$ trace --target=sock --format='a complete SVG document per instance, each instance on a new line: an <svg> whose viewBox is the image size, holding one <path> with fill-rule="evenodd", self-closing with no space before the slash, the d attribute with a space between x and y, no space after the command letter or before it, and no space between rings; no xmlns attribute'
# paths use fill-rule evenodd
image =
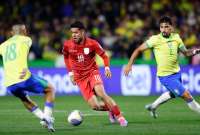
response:
<svg viewBox="0 0 200 135"><path fill-rule="evenodd" d="M44 112L45 117L46 116L50 116L51 118L52 114L52 113L54 105L52 102L47 102L45 103Z"/></svg>
<svg viewBox="0 0 200 135"><path fill-rule="evenodd" d="M156 108L155 109L160 105L166 102L170 99L172 98L170 92L166 92L164 93L159 97L152 103L152 108Z"/></svg>
<svg viewBox="0 0 200 135"><path fill-rule="evenodd" d="M198 103L194 100L191 101L187 103L187 104L191 110L192 110L200 114L200 107L199 103Z"/></svg>
<svg viewBox="0 0 200 135"><path fill-rule="evenodd" d="M119 107L116 105L114 105L111 109L112 112L118 119L121 115L122 117Z"/></svg>
<svg viewBox="0 0 200 135"><path fill-rule="evenodd" d="M30 110L37 118L42 119L43 119L44 115L44 113L40 110L42 109L40 109L36 106L35 106Z"/></svg>

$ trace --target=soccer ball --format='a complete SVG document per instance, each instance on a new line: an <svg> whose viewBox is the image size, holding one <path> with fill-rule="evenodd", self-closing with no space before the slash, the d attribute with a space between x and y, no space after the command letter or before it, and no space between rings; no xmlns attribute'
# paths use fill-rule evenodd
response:
<svg viewBox="0 0 200 135"><path fill-rule="evenodd" d="M74 110L68 115L68 119L67 119L70 124L74 126L77 126L81 124L83 120L83 116L81 112L78 110Z"/></svg>

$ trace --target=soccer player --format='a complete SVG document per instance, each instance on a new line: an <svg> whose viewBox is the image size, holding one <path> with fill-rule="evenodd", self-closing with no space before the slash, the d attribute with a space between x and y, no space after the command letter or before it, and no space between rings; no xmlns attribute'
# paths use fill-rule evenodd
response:
<svg viewBox="0 0 200 135"><path fill-rule="evenodd" d="M185 100L190 109L200 114L200 106L195 100L187 89L184 88L181 81L181 77L180 68L178 62L178 55L179 51L183 53L186 56L192 56L198 54L200 51L200 49L193 49L187 50L182 40L179 35L180 34L174 33L173 32L173 28L171 18L167 16L165 16L160 19L159 23L160 29L160 34L155 35L151 36L148 40L143 43L133 52L131 57L127 65L125 66L124 71L125 75L128 75L132 68L132 64L133 64L136 58L140 53L149 48L152 48L154 53L157 64L157 75L162 85L166 87L168 91L163 93L162 95L151 104L145 106L145 107L150 113L154 118L157 118L157 113L155 112L159 105L160 105L175 97L179 97Z"/></svg>
<svg viewBox="0 0 200 135"><path fill-rule="evenodd" d="M31 38L27 36L27 30L25 25L23 24L17 24L12 26L12 35L14 35L0 45L0 54L1 54L3 58L3 62L5 78L5 82L4 82L7 87L7 90L11 92L12 94L20 99L26 108L42 121L39 122L44 126L48 128L48 130L54 132L55 130L53 126L53 121L54 121L52 113L52 111L54 104L54 91L52 86L45 80L35 75L31 74L31 73L28 68L27 63L27 59L29 50L31 46L32 42ZM36 103L31 100L28 95L27 92L39 93L43 93L45 94L45 98L46 104L45 102L44 112L38 107Z"/></svg>
<svg viewBox="0 0 200 135"><path fill-rule="evenodd" d="M108 78L112 77L111 76L111 72L109 68L109 59L105 52L98 42L88 37L86 37L86 30L82 22L77 21L73 23L72 23L70 27L71 35L72 33L72 38L68 40L64 41L64 45L63 50L64 59L67 69L68 69L70 78L73 84L77 84L80 89L82 94L84 98L92 109L98 111L108 111L109 113L110 122L113 123L117 120L121 126L125 127L128 123L120 111L119 107L111 97L107 95L104 89L103 83L99 72L98 67L95 61L95 55L97 54L102 57L104 61L105 69L105 76ZM101 101L97 101L97 97L101 97Z"/></svg>

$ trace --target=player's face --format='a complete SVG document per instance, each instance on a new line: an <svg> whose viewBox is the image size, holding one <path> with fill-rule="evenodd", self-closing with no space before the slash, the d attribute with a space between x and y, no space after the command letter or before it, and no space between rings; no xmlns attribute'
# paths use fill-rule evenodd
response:
<svg viewBox="0 0 200 135"><path fill-rule="evenodd" d="M79 44L83 39L84 37L84 32L85 34L84 30L82 30L78 28L71 28L72 36L72 38L74 42Z"/></svg>
<svg viewBox="0 0 200 135"><path fill-rule="evenodd" d="M172 31L172 26L168 23L161 23L160 26L160 30L163 36L165 37L169 37Z"/></svg>

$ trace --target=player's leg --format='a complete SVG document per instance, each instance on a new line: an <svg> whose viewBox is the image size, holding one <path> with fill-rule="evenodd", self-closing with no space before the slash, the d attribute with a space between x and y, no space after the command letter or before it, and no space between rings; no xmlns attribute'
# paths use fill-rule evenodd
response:
<svg viewBox="0 0 200 135"><path fill-rule="evenodd" d="M116 122L117 120L113 112L109 109L109 105L107 105L104 101L100 100L99 99L99 103L101 107L101 108L105 108L105 111L108 111L108 114L110 123L112 123L112 124Z"/></svg>
<svg viewBox="0 0 200 135"><path fill-rule="evenodd" d="M103 103L98 101L98 100L96 96L97 95L92 95L87 101L88 105L94 110L99 111L109 111L109 108Z"/></svg>
<svg viewBox="0 0 200 135"><path fill-rule="evenodd" d="M31 100L27 94L26 95L25 91L19 89L18 85L21 85L19 84L14 84L16 85L9 86L7 89L15 96L19 98L27 109L31 112L38 118L41 120L44 118L44 115L40 108L39 108L35 102Z"/></svg>
<svg viewBox="0 0 200 135"><path fill-rule="evenodd" d="M53 113L52 113L53 111L55 96L53 87L49 84L48 85L44 90L45 98L44 116L44 119L41 120L40 123L43 127L48 128L50 131L54 132L55 130L53 126L54 120Z"/></svg>
<svg viewBox="0 0 200 135"><path fill-rule="evenodd" d="M55 131L55 129L53 127L54 120L52 112L53 111L54 103L55 96L54 95L54 91L53 87L49 84L48 83L47 81L37 76L33 75L28 79L26 84L28 85L28 90L26 90L34 93L44 93L45 95L45 102L44 113L44 117L40 123L45 127L47 127L51 132Z"/></svg>
<svg viewBox="0 0 200 135"><path fill-rule="evenodd" d="M160 96L152 103L145 106L145 107L149 112L150 110L150 114L153 118L157 118L158 116L156 112L156 110L161 104L165 103L171 99L176 97L174 95L172 92L168 91L166 92L165 92Z"/></svg>
<svg viewBox="0 0 200 135"><path fill-rule="evenodd" d="M81 92L83 97L90 107L91 108L94 110L101 111L107 111L108 108L100 105L100 103L99 103L97 98L92 88L91 87L90 83L86 80L81 80L83 81L78 81L77 84Z"/></svg>
<svg viewBox="0 0 200 135"><path fill-rule="evenodd" d="M41 120L40 122L42 126L46 127L46 129L47 127L49 131L54 132L55 130L53 126L54 119L51 117L46 117L46 116L36 104L37 103L35 103L30 99L28 95L24 96L20 96L20 98L26 108L31 112L37 117Z"/></svg>
<svg viewBox="0 0 200 135"><path fill-rule="evenodd" d="M197 103L190 93L189 91L185 90L181 97L185 100L189 108L194 111L200 114L200 107L199 103Z"/></svg>
<svg viewBox="0 0 200 135"><path fill-rule="evenodd" d="M39 77L35 75L33 75L29 78L31 79L28 79L27 84L29 89L26 91L29 91L35 93L43 93L44 95L45 101L44 114L48 117L52 117L53 115L52 116L52 112L54 105L55 95L53 87L45 80L44 79Z"/></svg>
<svg viewBox="0 0 200 135"><path fill-rule="evenodd" d="M111 114L115 116L120 123L121 126L127 126L128 123L121 113L121 112L118 106L114 100L109 96L106 93L104 89L103 82L100 75L98 71L96 71L98 70L94 71L92 76L90 78L90 83L89 83L92 90L94 90L95 94L99 97L101 98L101 99L104 103L104 105L108 107L110 111L110 114ZM108 118L111 119L111 117ZM108 115L110 116L112 115L110 115Z"/></svg>
<svg viewBox="0 0 200 135"><path fill-rule="evenodd" d="M128 122L127 121L122 114L118 106L114 100L109 96L106 94L104 88L102 84L98 84L94 86L94 89L97 96L100 97L105 104L106 105L107 105L111 112L114 114L121 126L127 126Z"/></svg>
<svg viewBox="0 0 200 135"><path fill-rule="evenodd" d="M37 117L41 120L44 118L44 114L40 108L39 108L35 102L30 99L28 95L27 95L22 98L20 98L26 108L31 112Z"/></svg>
<svg viewBox="0 0 200 135"><path fill-rule="evenodd" d="M110 110L108 106L108 105L103 102L99 101L98 100L93 89L93 86L92 88L90 83L86 78L85 80L79 81L77 83L78 87L79 87L82 94L82 95L87 102L90 107L94 110L99 111L107 111L109 112L109 116L112 116L112 118L110 117L108 118L112 121L110 122L113 123L115 121L113 115L113 114Z"/></svg>
<svg viewBox="0 0 200 135"><path fill-rule="evenodd" d="M96 96L97 95L94 95L90 97L88 101L87 101L89 106L94 110L99 111L108 111L109 119L111 123L115 123L116 121L116 120L115 116L109 108L108 105L103 102L98 100Z"/></svg>
<svg viewBox="0 0 200 135"><path fill-rule="evenodd" d="M49 84L48 85L45 89L44 91L45 97L45 101L44 114L51 117L53 116L52 113L54 105L55 95L53 87Z"/></svg>
<svg viewBox="0 0 200 135"><path fill-rule="evenodd" d="M173 93L179 97L183 98L186 102L189 108L194 111L200 114L200 107L199 103L197 103L188 90L184 90L186 89L184 88L182 83L181 76L179 73L176 79L177 80L173 82L174 86L173 84L174 88L172 89L174 89Z"/></svg>
<svg viewBox="0 0 200 135"><path fill-rule="evenodd" d="M155 118L157 118L157 115L156 110L161 104L165 103L171 99L172 99L181 95L184 88L183 87L181 83L181 74L179 73L175 73L177 74L168 75L170 76L159 77L159 79L162 85L166 87L167 88L169 92L166 92L164 93L157 99L151 104L150 105L146 105L145 107L149 112L150 110L150 115Z"/></svg>

